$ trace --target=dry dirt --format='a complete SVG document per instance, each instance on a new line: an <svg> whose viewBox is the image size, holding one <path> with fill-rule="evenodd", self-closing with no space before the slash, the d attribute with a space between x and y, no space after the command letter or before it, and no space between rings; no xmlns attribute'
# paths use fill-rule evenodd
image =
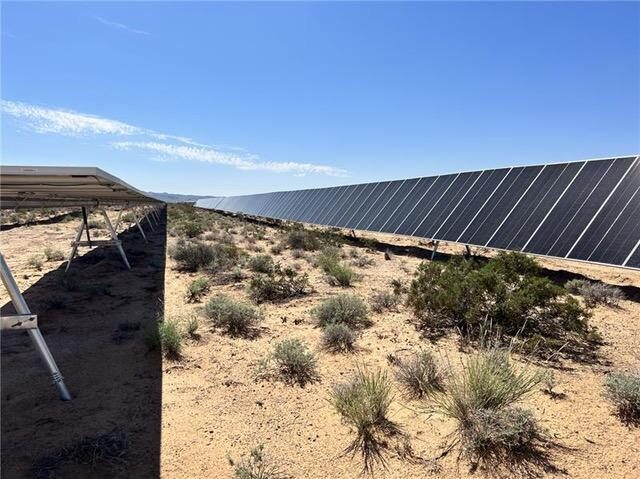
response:
<svg viewBox="0 0 640 479"><path fill-rule="evenodd" d="M387 355L420 348L432 350L445 364L457 365L463 355L454 336L432 343L424 341L411 323L411 313L401 306L397 312L370 313L374 323L358 340L358 352L346 355L329 354L320 348L321 331L315 327L310 311L325 298L346 290L329 285L320 270L312 266L314 253L307 253L307 259L294 259L288 249L276 258L309 274L314 293L282 304L262 304L265 317L261 335L254 340L231 338L212 329L199 311L203 304L186 304L185 291L190 281L201 275L179 272L165 250L164 235L158 230L147 247L133 231L125 235L125 245L134 270L125 272L116 253L94 251L76 260L67 274L80 283L70 292L61 284L63 262L47 263L37 272L26 261L49 245L66 251L77 224L63 223L17 228L1 233L2 251L34 311L75 399L67 404L59 401L27 338L20 333L2 334L2 477L33 477L33 464L81 438L117 429L127 434L129 444L122 468L68 465L57 469L68 473L41 477L144 477L189 478L232 477L228 456L237 458L262 443L272 463L288 478L360 478L361 462L342 453L354 435L333 410L328 398L331 387L349 377L358 364L388 369ZM591 321L605 338L596 361L588 364L565 360L555 369L560 399L538 392L526 402L558 444L552 459L557 470L546 477L603 478L636 478L640 476L640 428L625 428L602 395L602 380L609 370L637 368L640 364L640 306L638 292L640 273L617 268L543 259L550 276L562 279L574 273L628 287L633 300L624 301L618 309L598 306ZM376 471L377 478L478 477L452 454L434 462L454 423L428 414L420 402L405 400L397 390L390 417L408 432L415 453L426 461L414 463L390 456L387 469ZM361 278L348 292L368 299L373 292L388 289L391 279L409 280L421 259L413 253L431 254L418 240L379 236L373 238L388 243L396 254L386 261L382 250L350 245L342 247L346 252L354 248L373 260L373 265L355 269ZM254 366L283 338L301 338L317 354L320 380L302 387L254 379ZM123 321L137 321L143 325L154 321L159 304L164 306L165 318L181 320L193 315L200 317L199 339L187 339L181 361L170 361L146 350L142 331L120 332L117 326ZM246 283L214 285L205 299L221 292L247 301ZM255 244L267 253L280 232L268 226L266 239ZM64 295L64 307L47 311L45 299L55 293ZM460 252L460 245L440 245L439 252ZM247 249L241 226L237 227L236 243ZM87 288L95 284L106 286L108 294L101 288ZM177 240L169 236L168 247ZM2 290L2 305L8 301Z"/></svg>

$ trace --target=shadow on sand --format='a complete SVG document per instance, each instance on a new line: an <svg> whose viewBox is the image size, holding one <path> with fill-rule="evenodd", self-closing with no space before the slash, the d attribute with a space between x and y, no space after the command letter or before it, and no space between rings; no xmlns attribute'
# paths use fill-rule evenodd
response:
<svg viewBox="0 0 640 479"><path fill-rule="evenodd" d="M31 310L38 315L40 328L62 372L74 400L66 402L61 401L26 332L7 332L2 334L1 376L2 386L1 409L2 476L7 478L110 477L159 478L161 422L162 359L159 351L148 351L144 341L145 327L154 323L164 301L164 283L166 232L163 224L147 234L150 244L145 244L138 232L131 228L120 235L133 270L126 270L116 249L111 247L98 248L74 260L68 273L64 273L65 263L45 276L23 293ZM9 302L2 307L2 314L14 313Z"/></svg>

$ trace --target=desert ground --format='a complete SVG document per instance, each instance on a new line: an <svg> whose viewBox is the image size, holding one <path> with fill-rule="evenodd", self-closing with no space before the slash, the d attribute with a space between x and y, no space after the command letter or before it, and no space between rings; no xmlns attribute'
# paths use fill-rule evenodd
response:
<svg viewBox="0 0 640 479"><path fill-rule="evenodd" d="M432 246L420 240L356 232L357 239L345 238L340 249L344 262L349 263L358 277L350 287L332 286L316 263L320 251L300 251L278 247L285 233L281 227L202 211L193 214L206 216L210 229L195 234L202 243L217 243L223 234L246 255L231 280L226 273L184 272L171 253L183 236L171 221L175 206L169 207L167 224L148 231L148 245L132 227L120 234L133 269L127 272L114 248L82 249L65 274L66 256L79 218L66 216L34 225L22 225L0 232L1 249L32 311L38 315L40 327L75 399L61 403L25 332L2 332L2 476L8 478L125 477L206 478L235 476L229 457L237 461L262 444L268 461L279 473L270 477L313 478L355 478L363 475L360 456L343 453L353 438L353 430L342 422L330 400L332 389L360 368L386 370L393 379L392 357L401 357L419 349L431 351L443 366L456 368L475 348L462 345L455 332L435 341L427 340L415 326L412 312L402 301L394 308L379 313L369 310L370 327L363 329L354 352L338 355L322 348L322 329L318 327L311 311L327 298L343 293L360 296L368 304L375 292L388 291L392 282L409 285L419 264L430 259ZM595 306L590 322L602 335L602 343L588 361L558 355L551 361L527 361L527 367L553 370L557 382L552 395L539 388L523 401L551 437L549 467L534 472L541 477L604 478L636 478L640 476L640 428L623 424L603 394L603 380L611 371L632 371L640 368L640 272L611 267L539 258L545 276L561 284L570 279L583 278L619 286L627 296L617 307ZM413 451L410 458L390 451L385 468L377 466L375 476L390 478L491 476L491 471L472 470L468 462L442 450L455 427L453 421L430 412L428 401L407 399L395 382L389 417L404 431ZM213 326L202 309L218 293L251 303L247 289L252 274L245 258L270 253L275 261L309 277L310 293L289 300L257 304L264 318L257 333L250 338L229 336ZM300 338L317 358L317 378L303 387L256 375L260 363L280 340ZM198 327L193 334L183 333L180 357L167 357L146 342L144 331L161 319L185 326L196 319ZM192 281L205 276L211 288L196 302L187 302L186 291ZM440 244L435 261L446 261L449 255L461 253L463 246ZM45 248L63 251L65 258L46 261ZM5 290L0 291L3 312L12 311ZM488 251L473 249L474 254L491 255ZM522 477L523 471L511 473L511 477Z"/></svg>

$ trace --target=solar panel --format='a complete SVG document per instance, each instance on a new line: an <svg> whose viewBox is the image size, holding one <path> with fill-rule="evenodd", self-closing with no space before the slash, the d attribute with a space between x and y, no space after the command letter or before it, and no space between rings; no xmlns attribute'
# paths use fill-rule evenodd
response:
<svg viewBox="0 0 640 479"><path fill-rule="evenodd" d="M436 176L304 190L199 200L196 206L235 213L242 213L322 225L411 236L505 250L523 251L533 254L636 268L640 268L640 156L623 157L464 172Z"/></svg>

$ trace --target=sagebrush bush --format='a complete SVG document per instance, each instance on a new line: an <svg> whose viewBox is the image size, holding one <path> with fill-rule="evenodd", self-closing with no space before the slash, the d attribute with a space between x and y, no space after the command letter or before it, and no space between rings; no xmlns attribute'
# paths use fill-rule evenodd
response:
<svg viewBox="0 0 640 479"><path fill-rule="evenodd" d="M197 237L205 231L205 227L199 222L193 221L187 221L180 226L178 230L179 232L189 238L193 238Z"/></svg>
<svg viewBox="0 0 640 479"><path fill-rule="evenodd" d="M60 250L54 249L48 247L44 249L44 254L47 261L61 261L65 259L64 253Z"/></svg>
<svg viewBox="0 0 640 479"><path fill-rule="evenodd" d="M349 381L336 385L331 392L331 400L336 410L343 422L355 430L356 436L346 450L353 454L359 452L362 456L365 472L373 472L373 466L377 463L384 465L386 460L383 455L389 435L398 434L399 430L388 418L389 409L393 399L391 382L385 372L380 370L373 373L359 367L354 377Z"/></svg>
<svg viewBox="0 0 640 479"><path fill-rule="evenodd" d="M627 424L631 424L640 425L640 373L633 373L617 372L609 375L605 380L605 389L606 395L616 408L618 416Z"/></svg>
<svg viewBox="0 0 640 479"><path fill-rule="evenodd" d="M285 239L287 245L292 249L296 249L308 251L314 251L320 249L321 245L321 242L317 236L312 232L299 228L295 228L288 232Z"/></svg>
<svg viewBox="0 0 640 479"><path fill-rule="evenodd" d="M300 339L285 339L276 344L274 350L272 357L277 373L285 382L292 383L296 383L302 386L317 379L317 361L314 355Z"/></svg>
<svg viewBox="0 0 640 479"><path fill-rule="evenodd" d="M350 262L354 266L362 268L370 266L374 264L375 263L374 259L370 257L367 255L364 255L357 257Z"/></svg>
<svg viewBox="0 0 640 479"><path fill-rule="evenodd" d="M225 243L209 244L198 241L179 241L176 245L172 252L172 256L178 264L179 268L186 271L195 272L201 269L205 269L210 272L217 272L227 270L236 265L240 258L240 251L235 245Z"/></svg>
<svg viewBox="0 0 640 479"><path fill-rule="evenodd" d="M250 270L254 272L263 273L270 273L274 270L275 264L272 256L265 254L253 256L248 260L247 265Z"/></svg>
<svg viewBox="0 0 640 479"><path fill-rule="evenodd" d="M306 258L306 254L304 250L300 249L293 249L291 252L292 257L295 259L301 259Z"/></svg>
<svg viewBox="0 0 640 479"><path fill-rule="evenodd" d="M186 329L186 333L192 338L197 338L198 336L199 322L197 317L193 316L186 320L186 324L185 325Z"/></svg>
<svg viewBox="0 0 640 479"><path fill-rule="evenodd" d="M328 280L330 285L337 286L348 287L352 285L356 278L356 275L350 267L342 263L338 263L333 266L328 272Z"/></svg>
<svg viewBox="0 0 640 479"><path fill-rule="evenodd" d="M180 359L182 350L182 337L180 333L178 323L175 321L168 320L153 323L147 327L144 338L145 342L150 350L152 350L160 348L165 357L169 359L176 360Z"/></svg>
<svg viewBox="0 0 640 479"><path fill-rule="evenodd" d="M316 319L318 325L324 327L330 324L344 324L354 329L370 326L370 322L366 305L360 297L353 295L343 294L339 294L328 298L311 311Z"/></svg>
<svg viewBox="0 0 640 479"><path fill-rule="evenodd" d="M431 353L427 351L420 351L412 354L411 358L398 360L395 365L396 367L395 375L397 380L404 390L406 396L410 398L416 398L418 399L429 396L436 392L443 391L446 375Z"/></svg>
<svg viewBox="0 0 640 479"><path fill-rule="evenodd" d="M263 318L260 311L250 304L241 301L237 301L225 295L219 294L209 300L205 307L205 314L211 319L214 326L222 329L228 334L234 336L247 336L255 333L257 327Z"/></svg>
<svg viewBox="0 0 640 479"><path fill-rule="evenodd" d="M394 310L396 309L401 300L401 297L393 292L387 291L378 291L372 295L370 299L371 309L377 313L381 313L385 311Z"/></svg>
<svg viewBox="0 0 640 479"><path fill-rule="evenodd" d="M355 350L356 334L348 325L341 323L330 323L324 328L322 341L325 349L332 352L347 352Z"/></svg>
<svg viewBox="0 0 640 479"><path fill-rule="evenodd" d="M210 288L210 286L208 278L201 277L194 280L188 285L186 293L186 298L187 302L199 302L203 296L207 294Z"/></svg>
<svg viewBox="0 0 640 479"><path fill-rule="evenodd" d="M330 272L332 268L339 264L340 260L340 250L336 247L332 246L328 246L323 248L319 254L316 260L316 264L319 268L328 273Z"/></svg>
<svg viewBox="0 0 640 479"><path fill-rule="evenodd" d="M589 313L563 289L545 278L538 276L538 265L533 259L519 253L502 253L482 266L472 261L453 260L445 264L430 262L421 264L409 290L407 304L413 309L419 328L440 334L454 328L467 338L475 339L482 338L485 324L490 324L502 334L513 336L530 337L537 334L544 337L568 339L568 333L583 338L589 333L588 323Z"/></svg>
<svg viewBox="0 0 640 479"><path fill-rule="evenodd" d="M257 303L261 303L267 301L277 301L289 299L308 294L310 290L308 276L305 274L300 274L292 268L287 267L283 268L277 263L270 274L258 274L253 276L250 281L248 288L250 297Z"/></svg>

